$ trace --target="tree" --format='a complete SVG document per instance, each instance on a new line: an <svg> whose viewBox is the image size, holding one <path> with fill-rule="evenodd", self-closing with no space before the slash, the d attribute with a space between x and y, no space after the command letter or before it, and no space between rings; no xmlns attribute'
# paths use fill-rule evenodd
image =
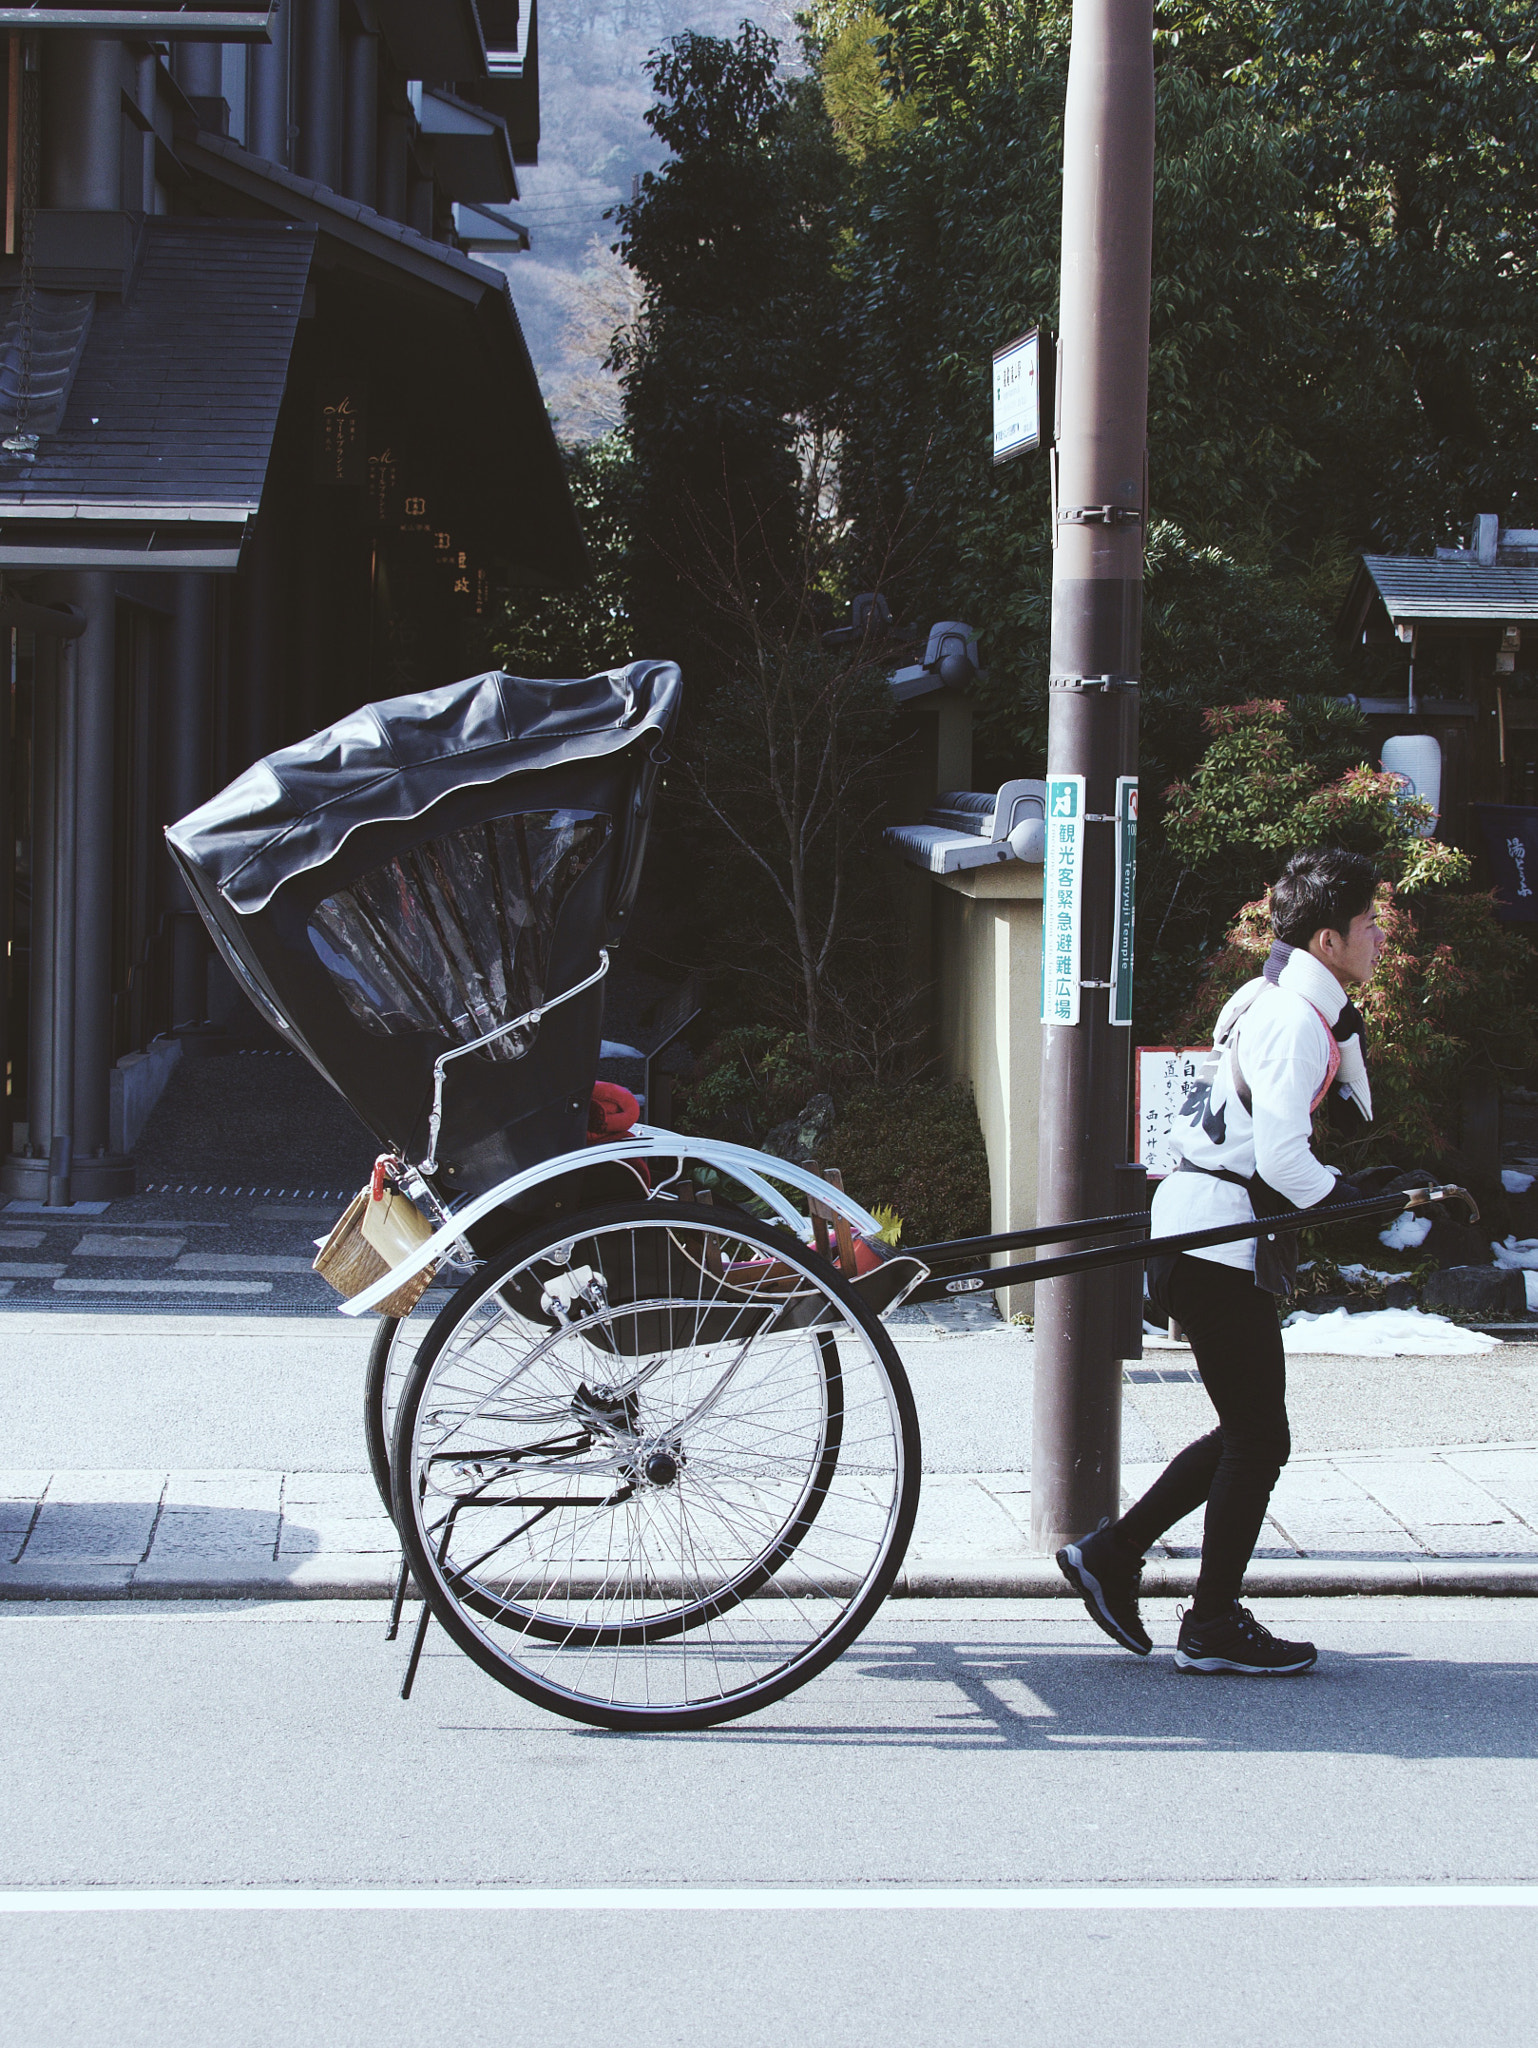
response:
<svg viewBox="0 0 1538 2048"><path fill-rule="evenodd" d="M1368 1023L1375 1112L1372 1127L1334 1150L1348 1167L1379 1159L1426 1161L1456 1144L1462 1084L1475 1066L1507 1075L1526 1070L1538 1054L1533 954L1520 934L1496 921L1490 895L1469 890L1470 857L1422 834L1430 812L1423 800L1407 797L1399 778L1359 766L1332 777L1327 755L1305 753L1288 704L1261 701L1208 713L1209 747L1191 783L1169 791L1168 838L1181 859L1230 905L1254 888L1257 897L1232 909L1224 942L1208 959L1195 1002L1177 1026L1181 1043L1199 1043L1232 991L1258 971L1271 945L1267 894L1262 888L1296 846L1340 845L1373 855L1386 881L1380 916L1388 940L1376 975L1356 997ZM1334 752L1349 751L1350 730L1341 719Z"/></svg>
<svg viewBox="0 0 1538 2048"><path fill-rule="evenodd" d="M1530 0L1283 0L1273 7L1247 7L1252 53L1239 70L1260 109L1285 133L1310 228L1308 269L1330 310L1334 329L1332 426L1350 436L1341 455L1366 455L1365 465L1335 464L1353 529L1391 546L1426 546L1465 530L1471 512L1498 509L1519 525L1538 516L1538 25Z"/></svg>
<svg viewBox="0 0 1538 2048"><path fill-rule="evenodd" d="M630 599L631 510L634 493L632 461L624 434L616 432L594 441L563 447L563 458L585 538L590 572L588 582L574 589L539 592L513 590L491 635L495 656L509 673L535 676L584 676L633 659L634 641Z"/></svg>
<svg viewBox="0 0 1538 2048"><path fill-rule="evenodd" d="M734 625L706 614L688 566L703 538L732 557L756 605L779 602L808 512L800 450L819 422L828 375L825 338L832 226L824 188L834 157L820 101L805 81L778 76L779 44L747 21L735 41L688 32L672 39L646 66L658 95L645 120L671 154L660 171L644 175L635 201L616 210L619 252L643 288L642 316L616 344L612 358L624 386L626 425L637 469L632 578L637 628L650 645L683 661L695 693L709 689Z"/></svg>

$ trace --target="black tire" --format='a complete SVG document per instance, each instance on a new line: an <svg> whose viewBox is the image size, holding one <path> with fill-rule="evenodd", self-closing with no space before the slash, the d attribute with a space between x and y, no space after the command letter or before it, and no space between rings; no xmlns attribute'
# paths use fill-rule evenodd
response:
<svg viewBox="0 0 1538 2048"><path fill-rule="evenodd" d="M392 1455L394 1514L412 1572L446 1631L484 1669L512 1690L571 1718L607 1727L691 1729L750 1713L804 1684L855 1640L891 1587L910 1535L919 1487L918 1427L903 1367L885 1330L832 1266L782 1231L734 1213L656 1202L613 1205L531 1233L476 1273L438 1314L421 1344L397 1413Z"/></svg>
<svg viewBox="0 0 1538 2048"><path fill-rule="evenodd" d="M406 1318L379 1318L368 1359L364 1399L364 1431L371 1473L387 1512L393 1519L394 1507L391 1473L391 1449L396 1415L417 1349L432 1326L434 1310L421 1305Z"/></svg>
<svg viewBox="0 0 1538 2048"><path fill-rule="evenodd" d="M370 1469L377 1489L388 1513L394 1513L390 1471L390 1438L394 1403L389 1399L391 1384L391 1353L401 1321L391 1317L380 1317L370 1347L366 1374L364 1398L364 1432Z"/></svg>

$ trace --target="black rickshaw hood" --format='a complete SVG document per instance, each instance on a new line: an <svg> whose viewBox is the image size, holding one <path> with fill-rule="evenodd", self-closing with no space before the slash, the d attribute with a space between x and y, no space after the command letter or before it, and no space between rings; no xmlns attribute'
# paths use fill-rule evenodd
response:
<svg viewBox="0 0 1538 2048"><path fill-rule="evenodd" d="M583 1142L600 1045L604 990L594 971L621 937L636 896L653 800L682 691L673 663L640 662L582 679L543 682L493 672L427 692L374 704L255 764L212 800L167 830L168 844L218 950L259 1013L341 1091L386 1150L423 1165L445 1194L474 1193ZM435 1061L472 1041L486 1049L455 1062L437 1127ZM561 1002L550 1028L510 1026Z"/></svg>
<svg viewBox="0 0 1538 2048"><path fill-rule="evenodd" d="M181 861L199 870L233 909L245 915L263 909L283 882L327 862L360 826L417 818L454 790L499 780L515 771L560 766L635 747L650 731L663 740L676 717L681 685L676 665L640 662L581 679L541 681L491 672L429 691L366 705L331 726L254 764L214 798L166 830L167 841Z"/></svg>

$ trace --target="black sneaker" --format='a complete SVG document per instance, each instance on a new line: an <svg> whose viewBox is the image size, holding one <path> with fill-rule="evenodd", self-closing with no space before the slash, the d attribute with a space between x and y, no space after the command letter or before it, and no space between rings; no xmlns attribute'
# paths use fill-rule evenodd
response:
<svg viewBox="0 0 1538 2048"><path fill-rule="evenodd" d="M1139 1598L1143 1559L1128 1554L1110 1537L1106 1521L1096 1531L1057 1551L1055 1560L1066 1579L1081 1597L1092 1620L1118 1643L1139 1656L1148 1656L1153 1646L1139 1615Z"/></svg>
<svg viewBox="0 0 1538 2048"><path fill-rule="evenodd" d="M1190 1611L1182 1617L1174 1663L1180 1670L1207 1673L1230 1672L1252 1675L1287 1675L1305 1672L1315 1665L1318 1653L1313 1643L1281 1641L1256 1621L1250 1610L1236 1603L1229 1612L1198 1622Z"/></svg>

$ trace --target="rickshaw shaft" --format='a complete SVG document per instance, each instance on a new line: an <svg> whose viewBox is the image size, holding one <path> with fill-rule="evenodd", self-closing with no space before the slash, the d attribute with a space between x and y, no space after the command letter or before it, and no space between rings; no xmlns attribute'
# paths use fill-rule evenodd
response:
<svg viewBox="0 0 1538 2048"><path fill-rule="evenodd" d="M1463 1189L1449 1188L1394 1192L1320 1210L1302 1210L1160 1239L1150 1239L1063 1255L1054 1259L987 1268L920 1283L906 1299L913 1303L950 1298L1003 1287L1110 1267L1247 1239L1335 1223L1403 1213L1407 1208L1426 1206L1432 1198L1461 1199L1478 1215L1477 1207ZM1094 1231L1094 1224L1053 1225L1044 1241L1061 1242L1078 1233Z"/></svg>

